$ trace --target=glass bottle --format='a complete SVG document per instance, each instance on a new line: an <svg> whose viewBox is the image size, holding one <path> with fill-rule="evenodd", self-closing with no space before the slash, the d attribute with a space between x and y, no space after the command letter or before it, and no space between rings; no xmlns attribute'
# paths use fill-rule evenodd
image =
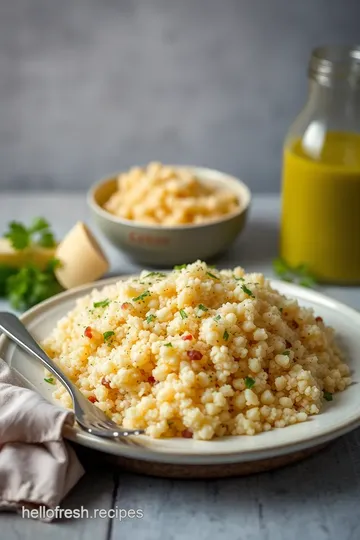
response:
<svg viewBox="0 0 360 540"><path fill-rule="evenodd" d="M282 258L292 267L306 265L319 281L349 284L360 283L360 47L327 46L313 50L309 66L309 90L307 102L288 132L284 145L282 189L281 250Z"/></svg>

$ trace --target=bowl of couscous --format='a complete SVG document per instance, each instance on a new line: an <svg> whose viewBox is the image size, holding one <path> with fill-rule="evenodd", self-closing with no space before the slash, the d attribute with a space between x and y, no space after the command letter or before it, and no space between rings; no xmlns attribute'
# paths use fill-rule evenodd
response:
<svg viewBox="0 0 360 540"><path fill-rule="evenodd" d="M250 190L243 182L236 178L215 170L205 168L185 166L169 166L158 163L151 163L144 168L136 167L127 172L113 175L102 180L90 189L87 199L95 222L111 243L139 262L165 266L189 262L198 258L206 260L228 249L243 229L245 225L251 198Z"/></svg>

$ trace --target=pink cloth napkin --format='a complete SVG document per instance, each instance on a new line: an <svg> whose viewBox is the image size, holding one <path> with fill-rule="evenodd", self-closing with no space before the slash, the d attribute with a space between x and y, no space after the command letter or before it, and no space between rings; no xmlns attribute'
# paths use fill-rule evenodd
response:
<svg viewBox="0 0 360 540"><path fill-rule="evenodd" d="M73 413L51 404L38 394L21 386L21 382L0 358L0 510L16 510L20 512L22 507L35 508L42 505L54 509L85 472L73 450L62 438L62 432L65 424L73 424L74 418Z"/></svg>

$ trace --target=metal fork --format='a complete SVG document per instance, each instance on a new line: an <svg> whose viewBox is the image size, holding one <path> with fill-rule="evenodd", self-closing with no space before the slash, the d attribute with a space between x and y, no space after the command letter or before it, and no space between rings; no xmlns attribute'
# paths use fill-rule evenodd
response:
<svg viewBox="0 0 360 540"><path fill-rule="evenodd" d="M125 430L121 428L107 417L102 411L89 401L48 356L30 334L21 321L14 314L5 312L0 312L0 330L19 346L32 356L41 361L48 370L62 383L69 393L73 401L75 417L79 425L86 431L94 435L105 438L114 439L131 435L138 435L145 432L142 430Z"/></svg>

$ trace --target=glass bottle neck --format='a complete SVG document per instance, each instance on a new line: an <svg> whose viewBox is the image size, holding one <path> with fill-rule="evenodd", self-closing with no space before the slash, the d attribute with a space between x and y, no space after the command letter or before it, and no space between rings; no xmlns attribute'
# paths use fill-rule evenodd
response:
<svg viewBox="0 0 360 540"><path fill-rule="evenodd" d="M344 81L332 84L323 84L310 78L309 85L309 90L307 107L314 111L318 117L323 119L330 123L337 123L339 128L351 131L353 130L358 131L360 126L360 87L353 87Z"/></svg>

